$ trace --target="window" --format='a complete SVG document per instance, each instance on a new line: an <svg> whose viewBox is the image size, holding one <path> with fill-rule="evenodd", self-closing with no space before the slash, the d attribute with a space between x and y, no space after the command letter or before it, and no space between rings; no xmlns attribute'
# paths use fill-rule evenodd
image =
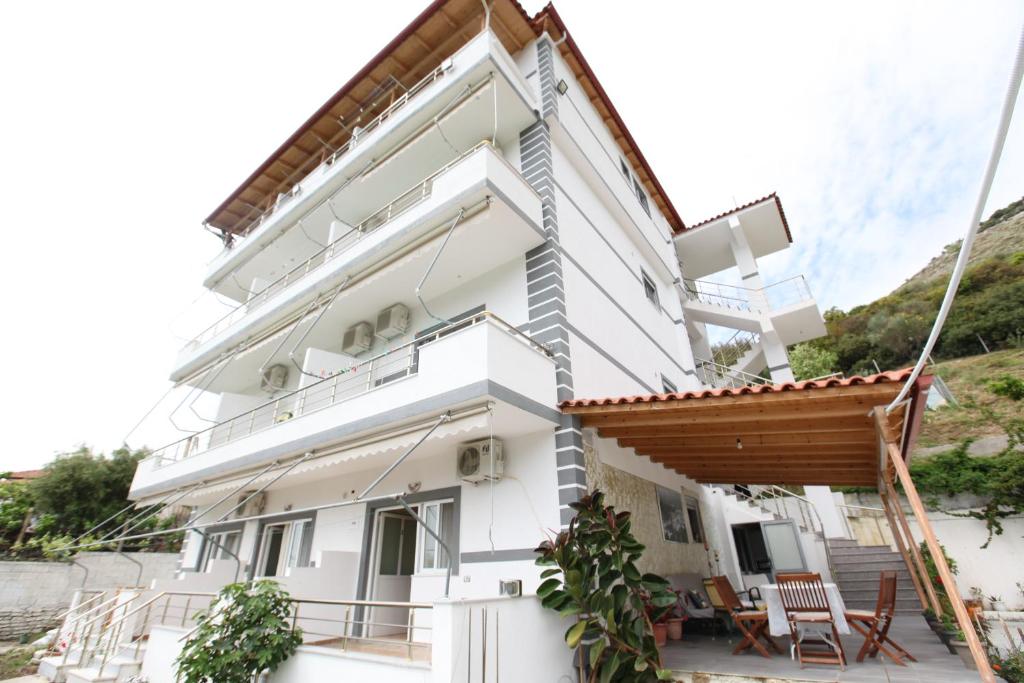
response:
<svg viewBox="0 0 1024 683"><path fill-rule="evenodd" d="M641 268L641 278L646 298L656 305L659 305L659 300L657 287L652 277Z"/></svg>
<svg viewBox="0 0 1024 683"><path fill-rule="evenodd" d="M210 571L213 560L225 559L234 560L237 555L241 538L241 531L236 530L209 534L203 546L203 555L199 563L200 570L206 572Z"/></svg>
<svg viewBox="0 0 1024 683"><path fill-rule="evenodd" d="M620 156L620 164L621 170L628 182L632 179L627 162L622 158Z"/></svg>
<svg viewBox="0 0 1024 683"><path fill-rule="evenodd" d="M657 500L660 512L664 539L671 542L680 543L687 543L688 539L682 496L679 491L656 486Z"/></svg>
<svg viewBox="0 0 1024 683"><path fill-rule="evenodd" d="M293 521L269 524L263 527L260 542L256 575L260 577L272 577L286 575L289 568L310 566L313 526L313 519L300 519Z"/></svg>
<svg viewBox="0 0 1024 683"><path fill-rule="evenodd" d="M704 543L704 532L702 524L702 519L700 511L699 501L695 498L686 495L685 500L687 513L692 539L694 543Z"/></svg>
<svg viewBox="0 0 1024 683"><path fill-rule="evenodd" d="M638 180L633 178L634 189L638 200L645 212L650 218L651 212L647 196L644 190Z"/></svg>
<svg viewBox="0 0 1024 683"><path fill-rule="evenodd" d="M449 545L454 536L454 503L451 501L426 503L420 506L420 514L427 526L441 538L445 545ZM448 554L432 535L421 529L420 533L421 537L419 565L421 571L441 570L449 568L450 560Z"/></svg>
<svg viewBox="0 0 1024 683"><path fill-rule="evenodd" d="M668 393L677 393L677 387L673 382L663 375L661 375L662 384L663 392L667 394Z"/></svg>

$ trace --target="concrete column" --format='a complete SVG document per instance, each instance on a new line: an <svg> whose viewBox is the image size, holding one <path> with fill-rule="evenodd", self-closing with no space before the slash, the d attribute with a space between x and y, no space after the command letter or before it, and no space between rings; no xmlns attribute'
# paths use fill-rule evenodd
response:
<svg viewBox="0 0 1024 683"><path fill-rule="evenodd" d="M790 366L787 351L778 334L771 325L767 316L762 316L762 323L761 342L765 358L772 382L777 384L790 382L794 382L794 376Z"/></svg>

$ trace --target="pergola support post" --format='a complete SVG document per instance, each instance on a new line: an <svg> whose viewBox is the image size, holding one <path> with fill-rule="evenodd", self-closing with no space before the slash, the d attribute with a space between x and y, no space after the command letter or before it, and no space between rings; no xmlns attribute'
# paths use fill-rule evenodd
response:
<svg viewBox="0 0 1024 683"><path fill-rule="evenodd" d="M899 501L899 495L896 491L888 472L883 472L883 479L889 503L889 510L896 519L899 527L902 531L902 535L906 540L908 551L911 556L931 606L937 617L941 614L942 610L940 602L928 574L921 551L914 537L903 509Z"/></svg>
<svg viewBox="0 0 1024 683"><path fill-rule="evenodd" d="M908 546L914 546L913 538L907 538L905 543L903 533L897 526L896 520L890 505L898 504L897 500L894 504L887 491L879 490L883 510L887 518L896 546L901 555L910 575L923 610L929 608L929 597L926 593L922 581L927 583L927 575L921 573L922 567L914 562L908 550ZM931 604L933 611L938 604L936 599Z"/></svg>
<svg viewBox="0 0 1024 683"><path fill-rule="evenodd" d="M873 411L878 434L884 442L887 455L886 460L891 463L901 484L919 525L960 627L963 632L981 678L987 683L995 683L995 678L984 649L968 613L951 572L945 560L945 556L928 519L926 511L913 482L897 441L889 422L884 406L876 406Z"/></svg>

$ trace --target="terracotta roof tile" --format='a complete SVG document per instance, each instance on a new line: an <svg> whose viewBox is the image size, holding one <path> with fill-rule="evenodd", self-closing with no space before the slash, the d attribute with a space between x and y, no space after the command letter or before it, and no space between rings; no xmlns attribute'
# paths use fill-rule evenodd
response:
<svg viewBox="0 0 1024 683"><path fill-rule="evenodd" d="M859 375L841 379L835 378L776 384L770 384L732 388L709 389L697 391L601 398L595 399L577 399L561 402L559 408L634 404L676 400L685 400L794 391L800 391L870 384L895 383L905 382L911 376L912 368L901 370L884 372L863 377Z"/></svg>
<svg viewBox="0 0 1024 683"><path fill-rule="evenodd" d="M681 234L719 220L757 205L769 200L774 200L778 209L788 239L791 243L793 240L786 216L779 197L774 191L768 195L701 221L685 228L681 230L677 230L675 234Z"/></svg>

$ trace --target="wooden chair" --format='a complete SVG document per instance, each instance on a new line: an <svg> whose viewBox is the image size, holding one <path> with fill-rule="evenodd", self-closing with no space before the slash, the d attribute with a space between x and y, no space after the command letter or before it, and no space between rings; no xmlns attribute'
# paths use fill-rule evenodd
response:
<svg viewBox="0 0 1024 683"><path fill-rule="evenodd" d="M897 581L897 572L892 570L881 571L878 597L874 611L849 609L845 611L846 621L858 632L865 636L865 640L857 656L857 661L862 663L866 656L876 657L880 651L897 665L906 666L905 659L915 662L918 661L912 655L888 636L888 632L892 624L895 608Z"/></svg>
<svg viewBox="0 0 1024 683"><path fill-rule="evenodd" d="M846 660L845 655L824 586L819 573L777 574L776 579L781 600L790 628L793 645L802 669L805 663L837 664L845 670ZM832 632L832 642L825 637L809 640L803 638L800 632L800 624L829 624ZM805 649L806 644L823 644L825 648Z"/></svg>
<svg viewBox="0 0 1024 683"><path fill-rule="evenodd" d="M752 648L766 658L770 658L771 654L759 640L763 639L777 654L783 652L770 636L767 631L768 627L767 611L746 609L726 576L715 576L710 579L709 591L713 606L717 600L728 613L736 627L740 630L744 637L734 650L732 654L738 654L748 649Z"/></svg>

